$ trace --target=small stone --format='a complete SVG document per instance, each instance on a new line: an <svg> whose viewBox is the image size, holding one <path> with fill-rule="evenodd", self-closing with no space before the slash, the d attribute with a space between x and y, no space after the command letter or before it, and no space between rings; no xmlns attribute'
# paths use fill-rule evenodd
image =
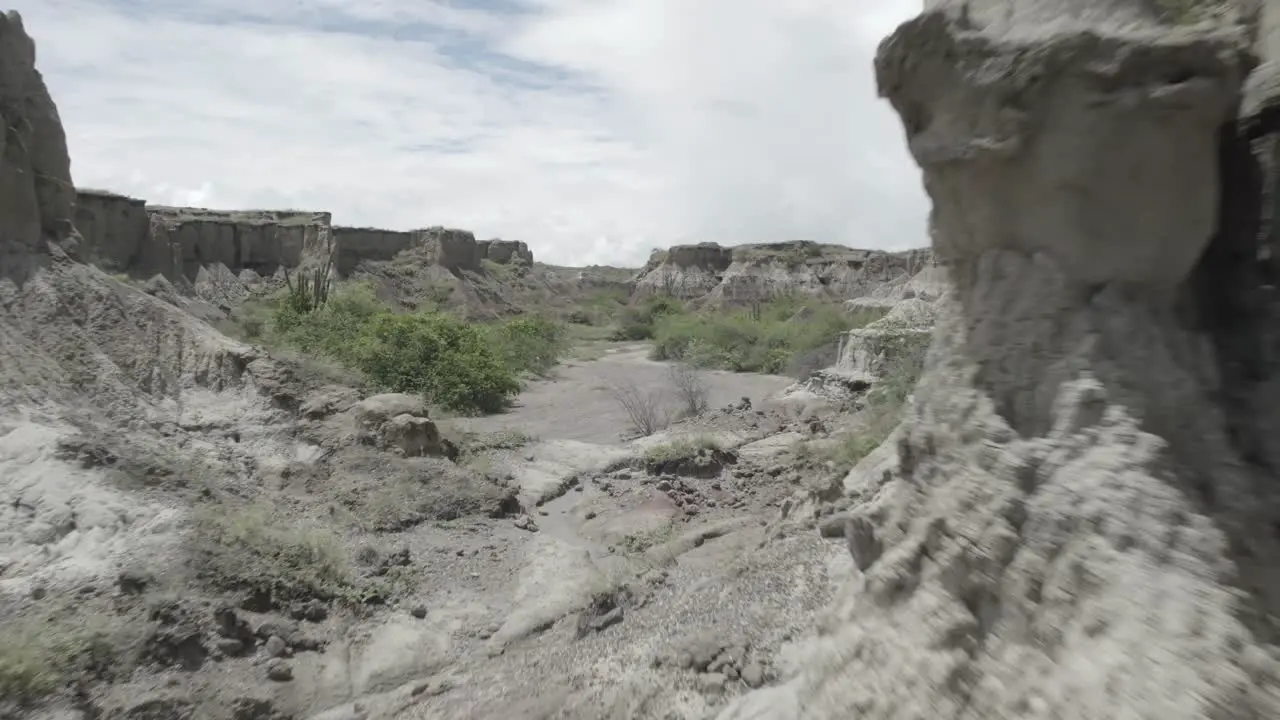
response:
<svg viewBox="0 0 1280 720"><path fill-rule="evenodd" d="M296 610L294 614L297 619L301 619L316 623L324 621L328 616L328 607L320 600L312 599Z"/></svg>
<svg viewBox="0 0 1280 720"><path fill-rule="evenodd" d="M720 673L703 673L698 676L697 685L699 691L705 694L715 694L723 692L727 680L726 676Z"/></svg>
<svg viewBox="0 0 1280 720"><path fill-rule="evenodd" d="M856 565L860 571L866 571L879 557L882 551L882 546L875 534L874 527L866 517L860 516L854 516L847 519L844 525L847 547Z"/></svg>
<svg viewBox="0 0 1280 720"><path fill-rule="evenodd" d="M427 615L427 608L423 605L417 605L411 609L411 615L418 619L424 619Z"/></svg>
<svg viewBox="0 0 1280 720"><path fill-rule="evenodd" d="M764 669L758 662L752 661L747 664L741 671L741 680L750 688L758 688L763 685L765 677Z"/></svg>
<svg viewBox="0 0 1280 720"><path fill-rule="evenodd" d="M280 636L272 635L265 642L263 648L267 655L274 658L282 657L288 652L288 645Z"/></svg>
<svg viewBox="0 0 1280 720"><path fill-rule="evenodd" d="M216 641L214 646L217 651L226 656L233 657L241 655L245 652L245 643L239 639L231 638L221 638Z"/></svg>
<svg viewBox="0 0 1280 720"><path fill-rule="evenodd" d="M591 628L598 632L622 621L624 617L624 612L621 607L617 607L603 615L596 618L591 622Z"/></svg>
<svg viewBox="0 0 1280 720"><path fill-rule="evenodd" d="M276 659L268 663L266 672L268 679L277 682L284 682L291 681L293 677L292 669L289 663L281 659Z"/></svg>
<svg viewBox="0 0 1280 720"><path fill-rule="evenodd" d="M117 585L122 595L138 595L143 593L146 589L150 582L150 578L143 574L136 572L126 571L120 573L117 579Z"/></svg>
<svg viewBox="0 0 1280 720"><path fill-rule="evenodd" d="M584 486L580 484L573 486L573 490L574 492L578 492L580 493L584 491Z"/></svg>
<svg viewBox="0 0 1280 720"><path fill-rule="evenodd" d="M598 514L594 511L589 511L585 514L584 519L589 520L594 519Z"/></svg>

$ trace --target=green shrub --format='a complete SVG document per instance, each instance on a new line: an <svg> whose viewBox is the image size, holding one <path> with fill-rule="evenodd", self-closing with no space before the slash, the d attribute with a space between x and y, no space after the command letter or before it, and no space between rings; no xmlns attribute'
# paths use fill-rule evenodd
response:
<svg viewBox="0 0 1280 720"><path fill-rule="evenodd" d="M673 316L683 316L686 311L683 303L673 297L664 295L656 295L645 300L637 306L626 308L619 317L613 339L627 341L646 340L654 337L655 326L661 319Z"/></svg>
<svg viewBox="0 0 1280 720"><path fill-rule="evenodd" d="M505 363L482 328L455 317L437 313L398 315L388 313L374 317L361 337L355 351L355 366L380 388L391 391L423 394L433 402L453 411L491 413L503 411L521 388L516 372Z"/></svg>
<svg viewBox="0 0 1280 720"><path fill-rule="evenodd" d="M653 358L660 360L684 360L703 367L717 367L738 372L789 373L798 374L819 364L830 364L840 335L850 329L864 325L883 314L879 311L849 311L837 304L791 298L780 298L754 309L660 316L655 323ZM814 357L820 357L827 362L816 361Z"/></svg>
<svg viewBox="0 0 1280 720"><path fill-rule="evenodd" d="M376 298L371 288L357 285L336 290L321 307L312 309L292 299L296 294L278 296L272 319L274 339L309 354L331 358L362 373L368 382L380 389L395 392L420 393L449 410L465 413L493 413L505 409L520 389L520 377L525 374L544 375L558 362L568 346L564 325L543 316L521 316L491 325L474 324L452 315L426 310L411 314L396 314Z"/></svg>
<svg viewBox="0 0 1280 720"><path fill-rule="evenodd" d="M517 374L530 373L541 377L556 365L568 348L567 336L563 325L545 316L535 315L514 317L488 328L493 345L500 358L512 372Z"/></svg>

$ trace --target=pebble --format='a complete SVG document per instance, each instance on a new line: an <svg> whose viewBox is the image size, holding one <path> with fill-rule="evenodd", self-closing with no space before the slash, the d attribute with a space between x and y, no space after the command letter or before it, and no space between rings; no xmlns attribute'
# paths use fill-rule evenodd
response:
<svg viewBox="0 0 1280 720"><path fill-rule="evenodd" d="M284 656L288 649L286 642L278 636L272 635L266 641L264 645L264 650L269 657L277 658Z"/></svg>
<svg viewBox="0 0 1280 720"><path fill-rule="evenodd" d="M765 674L764 668L758 662L752 661L745 666L741 672L741 678L746 685L750 688L759 688L764 684Z"/></svg>
<svg viewBox="0 0 1280 720"><path fill-rule="evenodd" d="M697 685L700 692L707 693L718 693L723 692L727 680L726 676L720 673L703 673L698 676Z"/></svg>
<svg viewBox="0 0 1280 720"><path fill-rule="evenodd" d="M267 675L268 679L278 682L285 682L293 680L292 667L285 661L280 659L276 659L267 664Z"/></svg>

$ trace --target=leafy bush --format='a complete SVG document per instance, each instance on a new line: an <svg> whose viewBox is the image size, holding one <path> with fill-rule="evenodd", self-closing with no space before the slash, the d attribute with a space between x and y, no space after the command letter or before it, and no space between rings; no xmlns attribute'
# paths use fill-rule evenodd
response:
<svg viewBox="0 0 1280 720"><path fill-rule="evenodd" d="M495 413L504 410L521 387L515 370L506 363L480 328L456 317L437 313L398 315L387 313L373 318L354 349L354 365L375 384L384 389L397 392L419 393L446 408L461 412Z"/></svg>
<svg viewBox="0 0 1280 720"><path fill-rule="evenodd" d="M567 336L563 325L547 317L536 316L519 316L489 327L490 336L494 347L502 361L515 373L530 373L541 377L557 364L568 347Z"/></svg>
<svg viewBox="0 0 1280 720"><path fill-rule="evenodd" d="M654 330L654 360L684 360L700 366L717 367L738 372L793 373L801 370L800 364L812 365L811 356L824 350L832 356L841 334L853 328L862 326L880 316L881 311L849 311L838 305L812 300L804 301L791 298L780 298L760 307L758 311L742 310L715 313L671 314L658 317Z"/></svg>
<svg viewBox="0 0 1280 720"><path fill-rule="evenodd" d="M309 309L306 304L292 301L293 294L279 298L271 323L275 339L307 353L332 358L361 372L370 383L386 391L420 393L447 409L465 413L492 413L504 410L521 387L519 377L527 373L542 375L553 368L568 347L563 325L542 316L521 316L491 325L475 325L455 316L432 311L398 315L378 300L369 287L353 286L334 292L322 306Z"/></svg>
<svg viewBox="0 0 1280 720"><path fill-rule="evenodd" d="M625 309L619 319L612 339L626 341L646 340L654 337L656 324L663 318L683 315L686 311L683 303L673 297L664 295L656 295L645 300L639 305Z"/></svg>

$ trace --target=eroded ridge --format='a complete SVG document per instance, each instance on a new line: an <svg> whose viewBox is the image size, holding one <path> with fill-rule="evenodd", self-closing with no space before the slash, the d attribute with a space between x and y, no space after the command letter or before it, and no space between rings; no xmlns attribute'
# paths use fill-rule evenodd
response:
<svg viewBox="0 0 1280 720"><path fill-rule="evenodd" d="M1194 328L1216 291L1188 282L1210 255L1205 249L1241 227L1219 201L1222 150L1251 58L1238 27L1162 31L1156 24L1123 32L1106 23L1018 41L1018 33L985 29L967 12L932 11L902 25L880 48L876 68L880 89L898 111L933 202L934 250L951 277L927 366L897 443L898 471L854 480L875 490L845 526L862 572L823 621L823 636L786 686L746 697L721 718L1121 718L1258 718L1280 714L1272 616L1277 609L1274 477L1243 459L1227 431L1232 407L1222 401L1222 344Z"/></svg>

